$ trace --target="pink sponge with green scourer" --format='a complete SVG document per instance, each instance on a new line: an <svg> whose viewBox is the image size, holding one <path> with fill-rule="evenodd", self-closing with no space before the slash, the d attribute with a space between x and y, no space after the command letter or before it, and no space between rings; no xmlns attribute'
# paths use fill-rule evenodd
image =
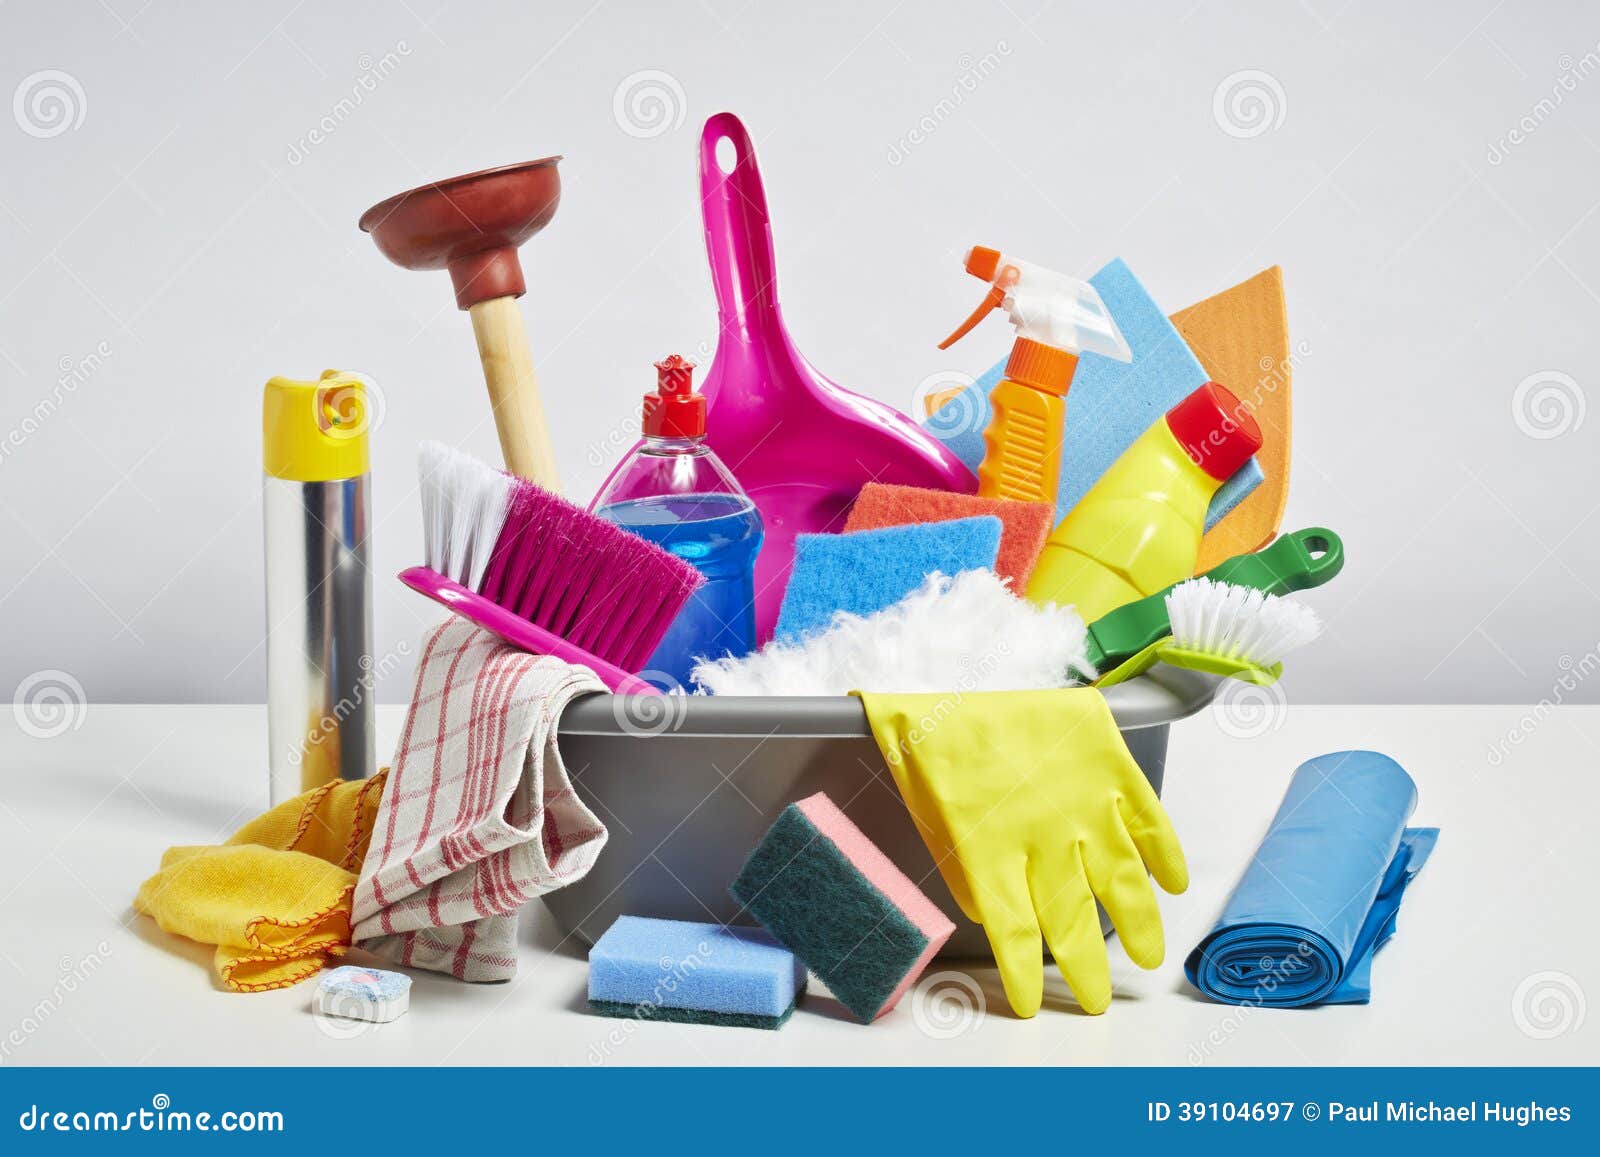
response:
<svg viewBox="0 0 1600 1157"><path fill-rule="evenodd" d="M835 998L864 1022L871 1022L894 1007L953 933L954 925L932 901L882 853L825 794L819 793L787 806L749 858L730 889L732 896L826 985Z"/></svg>

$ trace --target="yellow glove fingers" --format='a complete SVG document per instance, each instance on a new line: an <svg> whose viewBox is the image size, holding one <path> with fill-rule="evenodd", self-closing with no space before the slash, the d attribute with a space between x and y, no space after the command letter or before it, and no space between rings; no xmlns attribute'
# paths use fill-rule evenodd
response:
<svg viewBox="0 0 1600 1157"><path fill-rule="evenodd" d="M1067 849L1059 861L1030 863L1029 882L1038 918L1057 966L1083 1011L1095 1015L1103 1013L1109 1006L1112 995L1108 958L1100 926L1099 913L1075 845Z"/></svg>
<svg viewBox="0 0 1600 1157"><path fill-rule="evenodd" d="M1089 885L1109 915L1129 958L1141 968L1152 969L1160 965L1164 957L1164 936L1159 909L1142 861L1128 833L1114 822L1099 842L1086 844L1082 849Z"/></svg>
<svg viewBox="0 0 1600 1157"><path fill-rule="evenodd" d="M1187 889L1189 878L1184 852L1166 811L1142 774L1135 769L1136 786L1131 784L1118 798L1118 807L1123 824L1144 863L1161 887L1170 894L1180 894Z"/></svg>
<svg viewBox="0 0 1600 1157"><path fill-rule="evenodd" d="M984 930L994 954L1009 1003L1017 1017L1028 1018L1034 1016L1042 1005L1043 985L1043 948L1040 929L1026 878L1026 867L1018 855L994 866L999 869L972 881L976 904Z"/></svg>

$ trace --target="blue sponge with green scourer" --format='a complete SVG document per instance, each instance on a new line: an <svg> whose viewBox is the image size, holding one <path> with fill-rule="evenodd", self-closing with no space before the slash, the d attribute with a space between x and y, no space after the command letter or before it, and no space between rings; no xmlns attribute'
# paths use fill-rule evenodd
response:
<svg viewBox="0 0 1600 1157"><path fill-rule="evenodd" d="M1206 371L1171 322L1122 260L1117 258L1090 279L1134 353L1130 364L1092 353L1081 354L1068 395L1056 520L1063 518L1134 440L1170 409L1209 380ZM985 455L984 431L990 420L989 393L1004 374L1003 360L927 419L924 426L975 472ZM1205 527L1209 530L1265 479L1254 457L1219 487L1208 509ZM1237 393L1245 386L1222 382Z"/></svg>
<svg viewBox="0 0 1600 1157"><path fill-rule="evenodd" d="M588 999L592 1012L609 1017L772 1029L780 1028L789 1018L806 986L807 971L794 955L763 929L626 916L620 917L590 949Z"/></svg>
<svg viewBox="0 0 1600 1157"><path fill-rule="evenodd" d="M775 638L793 643L807 634L826 628L838 610L864 616L896 604L921 586L928 575L936 571L948 576L975 569L993 569L998 558L1002 529L1000 518L988 515L940 522L912 524L838 534L801 534L795 540L794 564L776 625Z"/></svg>

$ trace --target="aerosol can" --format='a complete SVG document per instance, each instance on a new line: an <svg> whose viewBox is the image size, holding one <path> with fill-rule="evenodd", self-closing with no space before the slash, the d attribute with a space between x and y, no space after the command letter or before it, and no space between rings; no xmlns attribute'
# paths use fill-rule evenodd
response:
<svg viewBox="0 0 1600 1157"><path fill-rule="evenodd" d="M964 263L969 273L990 283L990 290L973 314L938 347L944 350L963 337L994 309L1004 307L1018 333L1003 378L990 393L992 418L985 432L986 453L979 468L979 496L1055 503L1059 484L1066 399L1080 354L1090 351L1125 363L1132 360L1131 351L1097 291L1087 283L982 246L971 248Z"/></svg>
<svg viewBox="0 0 1600 1157"><path fill-rule="evenodd" d="M375 770L372 676L372 588L368 554L370 519L369 431L372 401L362 379L331 369L313 383L276 377L265 385L263 416L264 507L270 792L273 805L333 780L366 778Z"/></svg>

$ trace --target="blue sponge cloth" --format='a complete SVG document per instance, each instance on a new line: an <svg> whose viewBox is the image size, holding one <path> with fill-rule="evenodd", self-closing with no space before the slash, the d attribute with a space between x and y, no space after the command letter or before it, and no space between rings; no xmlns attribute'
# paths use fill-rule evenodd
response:
<svg viewBox="0 0 1600 1157"><path fill-rule="evenodd" d="M1069 392L1056 520L1064 517L1132 442L1169 409L1208 380L1207 373L1174 326L1120 258L1090 278L1132 349L1133 361L1125 364L1090 352L1080 357ZM990 420L989 392L1003 376L1003 360L927 420L926 427L975 472L985 453L983 433ZM1265 477L1253 458L1218 489L1207 512L1207 530L1239 504Z"/></svg>
<svg viewBox="0 0 1600 1157"><path fill-rule="evenodd" d="M912 524L838 534L803 534L796 537L793 568L775 629L775 637L789 642L828 626L835 612L841 610L864 616L893 605L922 585L927 575L935 571L952 576L967 570L995 567L1002 529L999 517L981 516L933 523Z"/></svg>
<svg viewBox="0 0 1600 1157"><path fill-rule="evenodd" d="M607 1014L776 1028L787 1018L806 985L806 970L796 957L763 929L621 916L590 949L588 999L595 1010Z"/></svg>

